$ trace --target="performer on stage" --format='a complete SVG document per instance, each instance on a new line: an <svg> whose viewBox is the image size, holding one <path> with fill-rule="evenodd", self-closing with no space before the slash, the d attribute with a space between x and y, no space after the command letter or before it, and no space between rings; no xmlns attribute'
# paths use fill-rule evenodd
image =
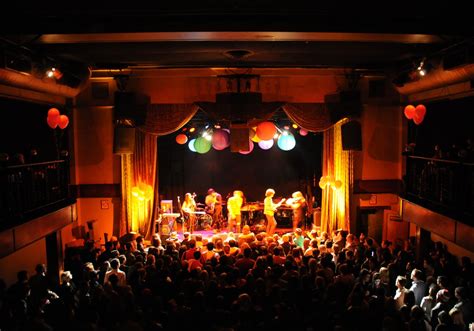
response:
<svg viewBox="0 0 474 331"><path fill-rule="evenodd" d="M292 194L292 198L291 198L287 200L286 204L292 208L293 212L292 222L293 224L293 229L294 233L297 228L298 228L299 224L304 222L307 206L306 201L301 191L297 191L293 193Z"/></svg>
<svg viewBox="0 0 474 331"><path fill-rule="evenodd" d="M207 193L208 193L205 199L206 209L206 213L208 213L212 218L213 227L217 229L221 229L222 217L222 196L212 188L210 188Z"/></svg>
<svg viewBox="0 0 474 331"><path fill-rule="evenodd" d="M237 190L233 192L233 196L229 198L227 202L228 218L228 231L233 232L235 226L235 232L238 233L240 232L241 218L241 209L243 202L243 192Z"/></svg>
<svg viewBox="0 0 474 331"><path fill-rule="evenodd" d="M194 213L196 209L196 203L192 194L190 193L186 193L185 196L184 201L182 205L182 209L185 219L185 223L184 221L183 226L185 226L186 222L189 228L189 232L193 233L195 223L196 221L196 217Z"/></svg>
<svg viewBox="0 0 474 331"><path fill-rule="evenodd" d="M279 203L275 204L272 199L276 192L272 189L270 188L266 190L264 202L264 213L266 217L267 221L267 227L266 229L267 235L273 235L274 232L277 224L274 215L274 213L281 204L285 202L286 199L282 199Z"/></svg>

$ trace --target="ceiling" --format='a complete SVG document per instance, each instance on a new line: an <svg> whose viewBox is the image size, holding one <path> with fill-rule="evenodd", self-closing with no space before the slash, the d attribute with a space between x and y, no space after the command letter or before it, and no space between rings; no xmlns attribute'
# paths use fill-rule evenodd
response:
<svg viewBox="0 0 474 331"><path fill-rule="evenodd" d="M441 55L457 45L470 42L474 34L474 28L463 11L446 4L428 8L415 4L406 7L399 3L395 6L382 8L361 4L301 4L297 1L282 3L264 0L258 2L237 0L218 3L205 0L188 4L168 3L149 6L149 2L139 1L127 5L102 3L92 5L86 2L76 3L74 8L48 6L43 3L14 8L2 11L0 23L1 39L5 43L27 49L36 54L43 54L56 59L67 59L84 63L95 69L223 68L232 67L255 68L347 68L361 71L386 73L407 70L425 57Z"/></svg>

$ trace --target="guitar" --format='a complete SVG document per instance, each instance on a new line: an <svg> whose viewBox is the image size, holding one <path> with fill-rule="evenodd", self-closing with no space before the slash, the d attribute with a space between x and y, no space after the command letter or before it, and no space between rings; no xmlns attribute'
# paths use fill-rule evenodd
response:
<svg viewBox="0 0 474 331"><path fill-rule="evenodd" d="M274 205L274 211L276 211L278 207L279 208L286 200L286 198L283 198L281 201L275 204Z"/></svg>

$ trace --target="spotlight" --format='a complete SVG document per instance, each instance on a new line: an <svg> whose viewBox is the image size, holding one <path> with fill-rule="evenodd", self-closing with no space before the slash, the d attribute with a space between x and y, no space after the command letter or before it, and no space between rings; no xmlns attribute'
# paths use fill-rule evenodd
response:
<svg viewBox="0 0 474 331"><path fill-rule="evenodd" d="M46 71L46 76L49 78L53 78L53 77L58 80L62 78L63 75L61 71L58 69L54 67L52 67Z"/></svg>
<svg viewBox="0 0 474 331"><path fill-rule="evenodd" d="M279 135L278 131L277 133L275 133L273 137L274 139L278 139Z"/></svg>
<svg viewBox="0 0 474 331"><path fill-rule="evenodd" d="M51 68L50 70L49 68L46 72L46 76L49 78L52 78L54 76L54 72L53 69L55 68Z"/></svg>

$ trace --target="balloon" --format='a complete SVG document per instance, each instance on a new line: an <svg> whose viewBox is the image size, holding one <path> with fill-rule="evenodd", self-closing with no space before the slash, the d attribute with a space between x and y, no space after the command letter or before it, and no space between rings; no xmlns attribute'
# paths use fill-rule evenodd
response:
<svg viewBox="0 0 474 331"><path fill-rule="evenodd" d="M319 180L319 185L321 189L324 189L326 187L327 183L326 177L321 177L320 182Z"/></svg>
<svg viewBox="0 0 474 331"><path fill-rule="evenodd" d="M256 133L256 131L252 129L249 131L253 131L253 136L251 138L252 141L256 143L260 142L261 140Z"/></svg>
<svg viewBox="0 0 474 331"><path fill-rule="evenodd" d="M342 181L338 180L337 179L334 183L334 186L332 186L336 189L338 189L342 187Z"/></svg>
<svg viewBox="0 0 474 331"><path fill-rule="evenodd" d="M52 108L48 110L48 118L57 119L59 122L60 113L58 109L56 108Z"/></svg>
<svg viewBox="0 0 474 331"><path fill-rule="evenodd" d="M153 190L151 186L150 185L146 185L145 192L145 199L147 200L151 200L153 196Z"/></svg>
<svg viewBox="0 0 474 331"><path fill-rule="evenodd" d="M240 150L239 153L245 155L246 155L252 152L254 148L254 145L253 141L249 141L249 151L244 151Z"/></svg>
<svg viewBox="0 0 474 331"><path fill-rule="evenodd" d="M212 145L214 149L218 150L222 150L228 147L230 143L230 140L229 135L226 130L219 129L215 130L212 136Z"/></svg>
<svg viewBox="0 0 474 331"><path fill-rule="evenodd" d="M196 139L194 143L194 147L197 153L204 154L206 153L210 150L211 146L211 142L204 138L204 137L200 137Z"/></svg>
<svg viewBox="0 0 474 331"><path fill-rule="evenodd" d="M257 126L257 130L256 131L258 137L262 140L271 140L277 131L276 126L271 122L265 121L267 122L262 122Z"/></svg>
<svg viewBox="0 0 474 331"><path fill-rule="evenodd" d="M282 134L278 139L277 144L280 149L284 151L288 151L293 149L295 147L296 143L294 136L290 133L286 134Z"/></svg>
<svg viewBox="0 0 474 331"><path fill-rule="evenodd" d="M193 152L197 152L194 146L196 139L191 139L188 144L188 148Z"/></svg>
<svg viewBox="0 0 474 331"><path fill-rule="evenodd" d="M405 117L408 119L412 119L415 115L415 107L412 105L407 105L404 110Z"/></svg>
<svg viewBox="0 0 474 331"><path fill-rule="evenodd" d="M268 150L269 149L273 146L274 142L273 139L268 139L270 140L262 140L258 142L259 147L264 150Z"/></svg>
<svg viewBox="0 0 474 331"><path fill-rule="evenodd" d="M304 129L300 129L299 132L300 135L302 136L306 136L308 133L308 131Z"/></svg>
<svg viewBox="0 0 474 331"><path fill-rule="evenodd" d="M424 119L424 117L426 113L426 108L425 106L421 104L422 105L417 105L415 109L415 114L413 118L414 122L418 125L422 123Z"/></svg>
<svg viewBox="0 0 474 331"><path fill-rule="evenodd" d="M416 116L413 118L414 123L417 125L421 124L423 120L423 118L418 118L420 117Z"/></svg>
<svg viewBox="0 0 474 331"><path fill-rule="evenodd" d="M47 117L47 123L50 128L54 129L58 126L59 118L57 120L52 118L53 117Z"/></svg>
<svg viewBox="0 0 474 331"><path fill-rule="evenodd" d="M188 142L188 137L184 134L178 134L175 139L176 139L176 142L181 145L186 144L187 140Z"/></svg>
<svg viewBox="0 0 474 331"><path fill-rule="evenodd" d="M67 116L65 115L60 115L59 119L59 123L58 125L61 129L65 129L68 125L69 124L69 120Z"/></svg>

